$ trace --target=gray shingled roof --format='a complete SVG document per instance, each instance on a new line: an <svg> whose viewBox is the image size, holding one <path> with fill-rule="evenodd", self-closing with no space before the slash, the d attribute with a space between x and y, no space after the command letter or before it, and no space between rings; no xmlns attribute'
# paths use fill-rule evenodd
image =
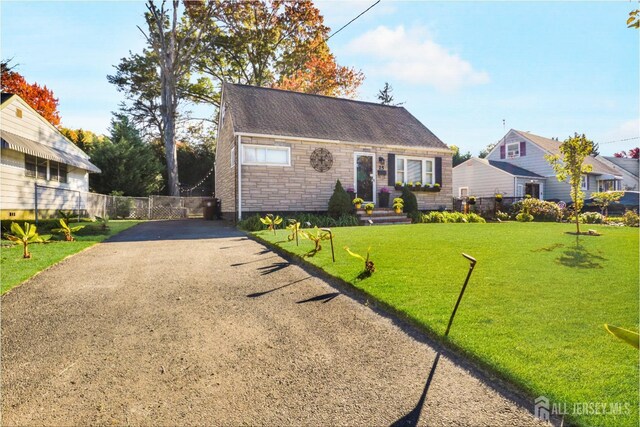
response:
<svg viewBox="0 0 640 427"><path fill-rule="evenodd" d="M535 173L530 171L507 162L495 161L489 160L488 163L492 166L504 171L512 175L519 176L539 178L544 178L544 177Z"/></svg>
<svg viewBox="0 0 640 427"><path fill-rule="evenodd" d="M521 136L528 139L543 149L553 154L557 155L561 154L559 148L562 143L561 141L557 141L527 132L515 130L513 130ZM604 174L619 175L618 172L594 157L587 156L584 161L585 164L592 166L592 174Z"/></svg>
<svg viewBox="0 0 640 427"><path fill-rule="evenodd" d="M322 140L345 141L376 145L402 145L414 147L448 148L444 143L404 108L338 98L251 86L225 83L223 93L225 105L231 113L235 132L322 139Z"/></svg>
<svg viewBox="0 0 640 427"><path fill-rule="evenodd" d="M613 156L602 156L607 160L613 163L620 168L626 171L635 176L640 176L639 169L640 164L639 159L627 158L620 158Z"/></svg>

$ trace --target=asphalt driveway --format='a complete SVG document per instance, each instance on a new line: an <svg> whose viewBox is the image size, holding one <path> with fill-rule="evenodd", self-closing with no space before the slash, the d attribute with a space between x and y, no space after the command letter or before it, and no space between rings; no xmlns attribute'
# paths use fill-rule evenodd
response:
<svg viewBox="0 0 640 427"><path fill-rule="evenodd" d="M57 265L1 297L2 425L124 425L347 425L380 426L395 423L407 425L535 425L539 423L507 394L451 358L439 357L433 348L408 334L396 324L233 229L216 222L193 220L143 223Z"/></svg>

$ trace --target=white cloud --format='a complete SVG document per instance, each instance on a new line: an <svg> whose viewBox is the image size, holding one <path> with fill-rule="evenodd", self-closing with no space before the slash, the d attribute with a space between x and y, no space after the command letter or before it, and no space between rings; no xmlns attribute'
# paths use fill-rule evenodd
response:
<svg viewBox="0 0 640 427"><path fill-rule="evenodd" d="M373 62L363 67L366 75L376 75L388 78L392 81L402 81L413 84L428 85L444 91L453 91L465 86L484 84L489 82L489 76L487 72L475 70L469 62L434 41L423 27L412 28L408 31L401 25L393 29L384 26L380 26L373 30L369 31L353 40L347 45L347 51L354 55L365 55L375 58Z"/></svg>

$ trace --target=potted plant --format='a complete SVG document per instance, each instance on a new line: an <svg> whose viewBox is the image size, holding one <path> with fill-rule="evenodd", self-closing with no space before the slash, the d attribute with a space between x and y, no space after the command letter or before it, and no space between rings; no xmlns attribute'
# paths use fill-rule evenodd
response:
<svg viewBox="0 0 640 427"><path fill-rule="evenodd" d="M389 207L389 196L390 192L388 188L386 187L382 187L379 192L379 197L378 202L380 207L387 208Z"/></svg>
<svg viewBox="0 0 640 427"><path fill-rule="evenodd" d="M503 195L501 194L496 194L495 197L495 202L500 203L501 203L503 199Z"/></svg>
<svg viewBox="0 0 640 427"><path fill-rule="evenodd" d="M367 203L364 208L367 214L368 215L372 215L373 210L374 208L374 204L372 203Z"/></svg>
<svg viewBox="0 0 640 427"><path fill-rule="evenodd" d="M474 196L470 196L469 198L468 196L467 203L470 205L475 205L476 203L476 198Z"/></svg>
<svg viewBox="0 0 640 427"><path fill-rule="evenodd" d="M354 205L355 209L360 209L362 204L365 201L361 198L354 198L352 201L352 202Z"/></svg>
<svg viewBox="0 0 640 427"><path fill-rule="evenodd" d="M405 184L408 189L411 190L413 189L413 182L409 182Z"/></svg>
<svg viewBox="0 0 640 427"><path fill-rule="evenodd" d="M420 182L416 182L413 187L414 191L421 191L422 189L422 183Z"/></svg>
<svg viewBox="0 0 640 427"><path fill-rule="evenodd" d="M398 181L395 184L395 189L400 191L401 189L402 191L403 184L402 182Z"/></svg>
<svg viewBox="0 0 640 427"><path fill-rule="evenodd" d="M353 200L356 196L356 195L355 191L353 187L347 187L346 191L349 196L349 198Z"/></svg>
<svg viewBox="0 0 640 427"><path fill-rule="evenodd" d="M424 187L424 191L433 192L439 192L441 188L440 189L440 184L436 183L435 184L429 185L425 185Z"/></svg>
<svg viewBox="0 0 640 427"><path fill-rule="evenodd" d="M393 201L393 206L395 213L400 214L403 212L404 204L404 202L402 198L394 198Z"/></svg>

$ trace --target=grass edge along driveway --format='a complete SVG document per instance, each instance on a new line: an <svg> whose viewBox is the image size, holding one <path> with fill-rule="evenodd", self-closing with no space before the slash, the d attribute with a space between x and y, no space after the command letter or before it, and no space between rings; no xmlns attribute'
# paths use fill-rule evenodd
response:
<svg viewBox="0 0 640 427"><path fill-rule="evenodd" d="M101 231L97 223L72 223L71 226L80 225L85 225L85 228L76 233L76 241L70 242L58 241L42 244L30 244L29 248L32 255L32 259L22 259L22 245L10 247L3 246L0 255L0 294L4 294L44 270L58 263L66 258L92 246L139 223L139 221L117 221L111 220L109 224L109 231ZM23 221L16 221L22 226ZM3 244L7 242L3 240Z"/></svg>
<svg viewBox="0 0 640 427"><path fill-rule="evenodd" d="M324 241L322 251L306 260L390 306L433 335L442 338L449 317L468 269L468 262L460 255L463 251L477 258L478 262L448 338L450 345L506 379L532 397L544 396L564 411L566 420L581 425L638 426L638 352L607 333L602 325L606 322L638 331L638 229L622 227L588 226L601 232L602 236L581 236L577 242L575 236L565 233L573 230L570 224L508 222L483 224L427 224L374 227L334 228L336 261L332 263L329 241ZM301 239L299 247L287 240L288 230L278 230L276 234L266 231L256 232L255 236L301 257L313 248L313 242ZM344 245L365 256L368 246L377 270L369 279L357 280L364 263L351 257L343 249ZM595 403L605 403L604 410L599 406L596 414Z"/></svg>

